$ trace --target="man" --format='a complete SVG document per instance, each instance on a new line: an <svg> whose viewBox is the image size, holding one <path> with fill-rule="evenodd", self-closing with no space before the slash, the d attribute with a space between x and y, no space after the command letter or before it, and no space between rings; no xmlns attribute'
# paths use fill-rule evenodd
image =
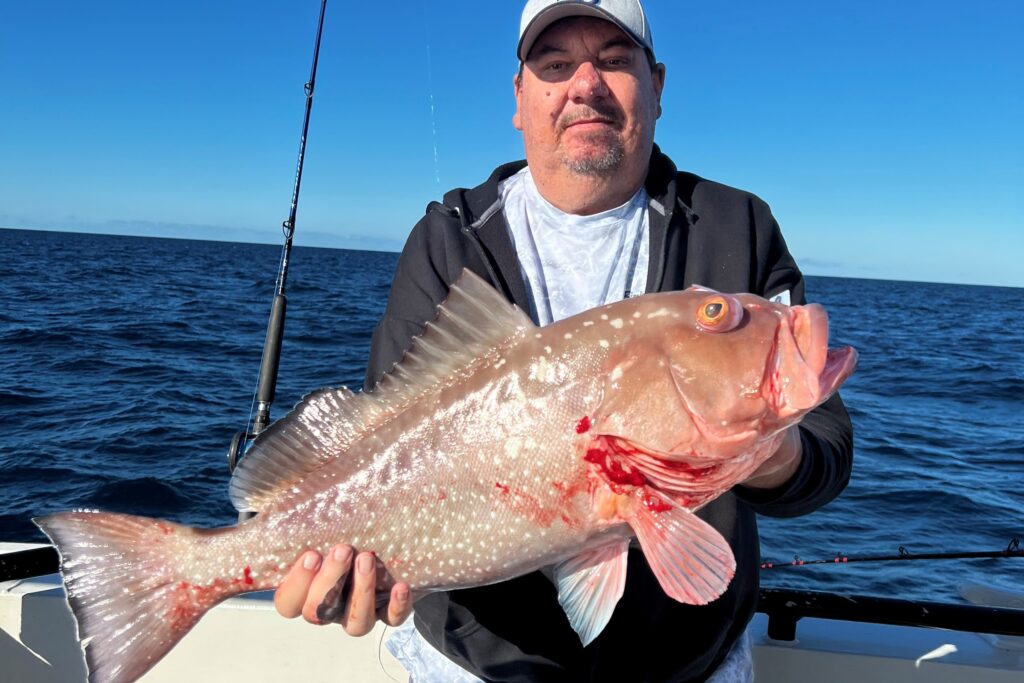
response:
<svg viewBox="0 0 1024 683"><path fill-rule="evenodd" d="M478 273L543 325L588 308L640 293L680 289L696 283L726 292L750 292L798 304L804 303L803 279L767 206L756 197L679 171L653 143L666 71L654 58L650 27L638 0L563 1L529 0L523 13L518 54L523 65L513 81L517 108L512 122L523 133L526 161L501 166L478 188L449 192L414 228L399 261L387 309L374 335L367 377L368 388L397 361L465 267ZM759 554L755 514L801 516L829 501L845 487L851 467L852 429L839 397L834 397L790 430L780 450L748 480L698 512L729 541L737 560L737 573L725 594L705 607L682 605L665 596L638 549L630 551L626 590L605 630L585 649L563 615L551 582L539 572L492 586L430 595L416 603L415 625L420 635L451 660L485 681L704 681L713 675L737 644L757 603ZM402 622L410 611L408 586L396 585L389 604L376 613L373 602L373 556L358 555L348 603L338 599L352 564L352 548L339 545L326 559L311 551L301 557L276 594L279 612L318 623L337 619L353 635L367 633L377 617L392 625Z"/></svg>

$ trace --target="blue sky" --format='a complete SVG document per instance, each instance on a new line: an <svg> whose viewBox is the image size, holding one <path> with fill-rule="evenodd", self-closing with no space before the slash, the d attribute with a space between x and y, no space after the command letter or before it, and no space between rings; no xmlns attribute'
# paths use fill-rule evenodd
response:
<svg viewBox="0 0 1024 683"><path fill-rule="evenodd" d="M802 268L811 274L1024 286L1024 50L1024 3L1003 1L767 2L696 3L683 0L647 0L657 55L669 68L657 141L683 169L757 193L770 203ZM56 0L0 5L0 226L276 242L288 208L319 1L167 0L87 3ZM511 125L519 3L416 0L405 3L350 3L331 0L328 8L296 235L296 244L398 250L427 203L452 187L478 184L500 163L523 156L520 137Z"/></svg>

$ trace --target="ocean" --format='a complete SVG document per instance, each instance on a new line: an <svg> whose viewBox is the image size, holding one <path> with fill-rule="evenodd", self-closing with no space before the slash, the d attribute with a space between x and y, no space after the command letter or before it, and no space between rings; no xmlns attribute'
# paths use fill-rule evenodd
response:
<svg viewBox="0 0 1024 683"><path fill-rule="evenodd" d="M225 455L231 436L247 424L281 249L277 246L0 229L0 541L45 541L29 518L79 506L136 513L202 526L230 525L237 517L225 493L229 476ZM896 554L901 546L911 553L998 550L1024 535L1024 292L1020 289L808 276L808 298L824 304L830 313L833 345L851 344L860 351L860 368L841 390L856 427L855 469L849 487L836 501L801 519L761 519L762 557L776 564L835 557ZM385 303L397 254L299 247L293 250L288 288L288 315L274 416L279 417L309 391L327 385L361 386L371 333ZM1024 559L834 564L763 570L762 585L952 602L965 581L1020 591L1024 581Z"/></svg>

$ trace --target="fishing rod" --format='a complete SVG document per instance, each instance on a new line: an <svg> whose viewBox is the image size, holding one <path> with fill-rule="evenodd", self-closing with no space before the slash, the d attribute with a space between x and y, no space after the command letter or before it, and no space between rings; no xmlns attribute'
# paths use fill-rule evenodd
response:
<svg viewBox="0 0 1024 683"><path fill-rule="evenodd" d="M246 431L237 432L232 439L227 456L229 468L233 472L244 452L247 443L266 429L270 421L270 409L275 396L287 304L285 290L295 225L307 137L309 126L323 25L327 0L322 0L317 29L310 78L304 85L305 99L305 111L299 147L296 173L288 218L283 223L284 244L264 343L257 390L254 399L256 405L255 418L250 411L251 424ZM252 514L240 513L240 520L246 518Z"/></svg>
<svg viewBox="0 0 1024 683"><path fill-rule="evenodd" d="M1021 539L1015 536L1004 550L990 551L963 551L920 553L911 553L905 546L899 546L897 555L883 555L851 557L838 553L831 559L804 560L797 556L790 562L777 563L765 561L761 563L760 568L764 570L800 567L815 565L828 565L873 562L939 560L1008 558L1015 557L1024 559L1024 550L1021 546Z"/></svg>

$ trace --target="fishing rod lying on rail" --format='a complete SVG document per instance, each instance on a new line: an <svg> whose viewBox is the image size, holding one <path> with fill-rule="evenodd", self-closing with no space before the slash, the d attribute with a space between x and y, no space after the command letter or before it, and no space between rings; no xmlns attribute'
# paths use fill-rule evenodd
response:
<svg viewBox="0 0 1024 683"><path fill-rule="evenodd" d="M838 553L832 559L803 560L797 555L791 562L777 563L766 561L761 563L760 568L764 570L811 566L816 565L827 565L872 562L930 560L976 559L1009 558L1013 557L1024 558L1024 550L1021 546L1021 541L1019 537L1013 537L1006 549L997 551L969 551L918 553L912 553L904 546L899 546L897 555L879 555L851 557Z"/></svg>
<svg viewBox="0 0 1024 683"><path fill-rule="evenodd" d="M304 87L305 97L305 110L299 148L296 172L289 215L282 225L285 240L264 344L257 390L255 396L255 418L250 411L251 424L247 430L238 432L233 436L227 455L229 468L233 472L244 453L247 443L266 429L270 422L270 409L275 397L287 302L285 291L291 249L295 226L306 144L313 98L320 45L327 0L322 0L319 17L310 76ZM250 517L252 513L240 513L240 520Z"/></svg>

